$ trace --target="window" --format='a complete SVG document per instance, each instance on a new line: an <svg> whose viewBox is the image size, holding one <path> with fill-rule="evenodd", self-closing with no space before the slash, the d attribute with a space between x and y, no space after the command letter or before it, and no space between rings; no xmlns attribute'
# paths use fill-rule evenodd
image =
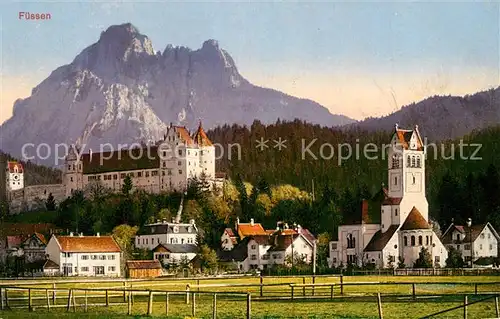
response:
<svg viewBox="0 0 500 319"><path fill-rule="evenodd" d="M460 250L460 245L457 245L457 250Z"/></svg>
<svg viewBox="0 0 500 319"><path fill-rule="evenodd" d="M71 165L68 165L68 169L70 172L71 168Z"/></svg>
<svg viewBox="0 0 500 319"><path fill-rule="evenodd" d="M491 238L491 234L488 233L488 239L490 239Z"/></svg>
<svg viewBox="0 0 500 319"><path fill-rule="evenodd" d="M479 247L480 250L484 249L483 248L482 244L480 244Z"/></svg>
<svg viewBox="0 0 500 319"><path fill-rule="evenodd" d="M392 168L399 168L399 160L397 156L395 154L392 158Z"/></svg>
<svg viewBox="0 0 500 319"><path fill-rule="evenodd" d="M73 177L70 177L70 181L73 182Z"/></svg>
<svg viewBox="0 0 500 319"><path fill-rule="evenodd" d="M137 175L137 177L142 177L142 172L138 172Z"/></svg>
<svg viewBox="0 0 500 319"><path fill-rule="evenodd" d="M117 180L118 177L117 174L114 174L113 177L114 180Z"/></svg>
<svg viewBox="0 0 500 319"><path fill-rule="evenodd" d="M152 178L154 176L158 176L158 171L154 171L152 172L151 173Z"/></svg>
<svg viewBox="0 0 500 319"><path fill-rule="evenodd" d="M423 240L422 236L419 236L418 238L418 242L420 246L423 245Z"/></svg>
<svg viewBox="0 0 500 319"><path fill-rule="evenodd" d="M149 177L150 174L149 171L146 171L145 173L145 177Z"/></svg>
<svg viewBox="0 0 500 319"><path fill-rule="evenodd" d="M397 175L394 180L394 185L397 185L397 181L398 183L397 179Z"/></svg>
<svg viewBox="0 0 500 319"><path fill-rule="evenodd" d="M336 250L337 248L337 243L333 243L332 241L331 245L331 249L333 250Z"/></svg>
<svg viewBox="0 0 500 319"><path fill-rule="evenodd" d="M480 238L483 239L485 238L485 234L483 233L481 233Z"/></svg>
<svg viewBox="0 0 500 319"><path fill-rule="evenodd" d="M180 173L178 174L182 174L182 170L177 171Z"/></svg>
<svg viewBox="0 0 500 319"><path fill-rule="evenodd" d="M108 266L108 271L113 272L115 272L116 268L115 266Z"/></svg>
<svg viewBox="0 0 500 319"><path fill-rule="evenodd" d="M389 255L389 262L395 262L395 256Z"/></svg>
<svg viewBox="0 0 500 319"><path fill-rule="evenodd" d="M107 258L109 260L115 260L115 255L108 255Z"/></svg>
<svg viewBox="0 0 500 319"><path fill-rule="evenodd" d="M255 255L251 255L251 260L256 260L257 258L258 257L254 254Z"/></svg>
<svg viewBox="0 0 500 319"><path fill-rule="evenodd" d="M438 263L440 262L440 256L435 256L435 262Z"/></svg>
<svg viewBox="0 0 500 319"><path fill-rule="evenodd" d="M415 161L415 156L412 156L411 161L411 167L415 167L416 166Z"/></svg>
<svg viewBox="0 0 500 319"><path fill-rule="evenodd" d="M414 175L412 175L412 180L413 178L412 183L413 185L416 184L416 179Z"/></svg>
<svg viewBox="0 0 500 319"><path fill-rule="evenodd" d="M411 246L415 246L415 236L411 236Z"/></svg>
<svg viewBox="0 0 500 319"><path fill-rule="evenodd" d="M89 270L89 268L87 267L81 267L81 271L84 272L88 272Z"/></svg>
<svg viewBox="0 0 500 319"><path fill-rule="evenodd" d="M272 255L273 259L279 259L280 257L280 255L278 254L274 254Z"/></svg>
<svg viewBox="0 0 500 319"><path fill-rule="evenodd" d="M182 156L182 150L178 150L179 157L180 156Z"/></svg>
<svg viewBox="0 0 500 319"><path fill-rule="evenodd" d="M464 250L470 250L470 245L469 244L465 244L464 246Z"/></svg>
<svg viewBox="0 0 500 319"><path fill-rule="evenodd" d="M82 255L81 258L83 260L88 260L89 258L89 256L87 255Z"/></svg>
<svg viewBox="0 0 500 319"><path fill-rule="evenodd" d="M407 238L405 235L403 239L404 243L404 246L407 246L408 244Z"/></svg>
<svg viewBox="0 0 500 319"><path fill-rule="evenodd" d="M347 248L355 248L355 237L352 236L352 234L349 234L347 237Z"/></svg>
<svg viewBox="0 0 500 319"><path fill-rule="evenodd" d="M125 173L121 173L120 176L121 179L123 179L127 176L126 175Z"/></svg>
<svg viewBox="0 0 500 319"><path fill-rule="evenodd" d="M429 245L429 236L426 236L426 245Z"/></svg>
<svg viewBox="0 0 500 319"><path fill-rule="evenodd" d="M459 241L460 241L460 234L457 234L456 236L456 240Z"/></svg>
<svg viewBox="0 0 500 319"><path fill-rule="evenodd" d="M251 245L251 249L256 249L256 245Z"/></svg>
<svg viewBox="0 0 500 319"><path fill-rule="evenodd" d="M420 168L421 167L421 163L420 156L417 156L416 161L416 166Z"/></svg>
<svg viewBox="0 0 500 319"><path fill-rule="evenodd" d="M347 262L348 264L352 264L356 263L356 255L347 255Z"/></svg>
<svg viewBox="0 0 500 319"><path fill-rule="evenodd" d="M99 258L99 260L106 260L106 256L104 255L100 255Z"/></svg>
<svg viewBox="0 0 500 319"><path fill-rule="evenodd" d="M270 255L268 254L264 254L262 257L263 260L269 260L270 259Z"/></svg>
<svg viewBox="0 0 500 319"><path fill-rule="evenodd" d="M96 255L92 255L91 259L93 260L97 260L98 258L98 256Z"/></svg>
<svg viewBox="0 0 500 319"><path fill-rule="evenodd" d="M493 249L493 245L491 244L489 244L489 250L492 250Z"/></svg>
<svg viewBox="0 0 500 319"><path fill-rule="evenodd" d="M396 207L395 212L395 216L398 216L398 210Z"/></svg>

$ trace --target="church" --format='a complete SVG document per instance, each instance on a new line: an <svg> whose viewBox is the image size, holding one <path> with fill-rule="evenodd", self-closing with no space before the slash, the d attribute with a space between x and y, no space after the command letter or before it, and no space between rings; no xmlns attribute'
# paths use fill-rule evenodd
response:
<svg viewBox="0 0 500 319"><path fill-rule="evenodd" d="M421 249L425 247L431 254L434 267L444 267L448 252L429 222L428 209L428 204L425 193L425 166L426 150L417 126L412 129L401 129L396 125L387 156L387 165L388 183L372 200L362 200L361 216L355 216L350 224L338 226L338 240L330 242L329 251L329 264L333 267L351 264L364 265L373 264L378 268L396 267L401 259L406 267L412 267L419 256Z"/></svg>

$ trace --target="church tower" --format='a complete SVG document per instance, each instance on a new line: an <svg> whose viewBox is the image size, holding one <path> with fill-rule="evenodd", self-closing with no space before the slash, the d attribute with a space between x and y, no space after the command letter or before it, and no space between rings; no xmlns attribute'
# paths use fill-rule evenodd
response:
<svg viewBox="0 0 500 319"><path fill-rule="evenodd" d="M388 179L387 198L386 203L390 204L391 209L387 208L387 213L382 208L382 221L386 228L390 225L399 225L403 223L413 207L416 207L425 219L428 220L428 205L425 193L425 146L423 142L417 126L412 129L403 129L396 125L388 153Z"/></svg>
<svg viewBox="0 0 500 319"><path fill-rule="evenodd" d="M6 186L7 192L22 189L24 188L24 172L23 167L20 163L12 161L8 161L10 162L7 162L6 175Z"/></svg>

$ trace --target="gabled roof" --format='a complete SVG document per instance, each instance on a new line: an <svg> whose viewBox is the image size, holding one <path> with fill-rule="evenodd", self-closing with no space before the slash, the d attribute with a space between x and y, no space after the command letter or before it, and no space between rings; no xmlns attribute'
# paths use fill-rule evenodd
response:
<svg viewBox="0 0 500 319"><path fill-rule="evenodd" d="M153 250L153 252L161 252L180 253L197 253L198 251L198 246L194 244L158 244Z"/></svg>
<svg viewBox="0 0 500 319"><path fill-rule="evenodd" d="M415 126L414 130L402 129L399 128L397 124L396 123L395 129L395 133L394 133L396 136L398 141L404 149L409 149L411 139L414 133L416 134L417 140L417 150L423 150L423 144L417 125Z"/></svg>
<svg viewBox="0 0 500 319"><path fill-rule="evenodd" d="M156 260L130 260L126 262L126 265L128 269L162 269L162 267L160 261Z"/></svg>
<svg viewBox="0 0 500 319"><path fill-rule="evenodd" d="M245 238L239 243L231 250L218 250L217 253L218 260L221 262L241 262L245 260L248 256L248 247L249 237Z"/></svg>
<svg viewBox="0 0 500 319"><path fill-rule="evenodd" d="M223 231L230 237L236 237L232 229L231 228L227 228Z"/></svg>
<svg viewBox="0 0 500 319"><path fill-rule="evenodd" d="M249 236L249 239L257 242L257 244L262 245L270 245L270 239L269 235L256 235L254 236Z"/></svg>
<svg viewBox="0 0 500 319"><path fill-rule="evenodd" d="M484 231L484 229L488 227L493 234L494 237L498 240L500 240L500 236L489 222L487 223L478 224L474 224L469 228L468 226L456 225L452 223L445 232L442 236L443 244L449 244L457 242L451 237L454 230L456 230L465 235L465 237L459 242L463 243L467 243L471 241L471 237L473 242L477 239L480 234Z"/></svg>
<svg viewBox="0 0 500 319"><path fill-rule="evenodd" d="M389 241L397 230L398 229L398 225L391 225L386 232L384 232L383 234L381 230L377 231L371 239L367 246L365 247L364 251L382 251L386 246Z"/></svg>
<svg viewBox="0 0 500 319"><path fill-rule="evenodd" d="M406 219L401 228L401 230L407 230L424 229L428 229L432 228L429 224L421 214L416 207L413 207Z"/></svg>
<svg viewBox="0 0 500 319"><path fill-rule="evenodd" d="M209 138L207 136L205 132L202 127L201 120L198 129L195 134L194 133L193 139L196 144L200 146L211 146L213 145Z"/></svg>
<svg viewBox="0 0 500 319"><path fill-rule="evenodd" d="M313 245L313 244L316 239L314 235L307 229L306 228L302 228L300 232L300 234L308 240L311 245Z"/></svg>
<svg viewBox="0 0 500 319"><path fill-rule="evenodd" d="M386 206L387 205L399 205L401 203L402 199L403 198L397 197L386 197L382 203L382 205Z"/></svg>
<svg viewBox="0 0 500 319"><path fill-rule="evenodd" d="M177 133L180 139L185 145L189 146L193 146L194 144L194 142L190 135L188 130L183 126L173 126L174 131Z"/></svg>
<svg viewBox="0 0 500 319"><path fill-rule="evenodd" d="M43 266L43 269L59 269L59 265L53 261L49 259L48 259Z"/></svg>
<svg viewBox="0 0 500 319"><path fill-rule="evenodd" d="M54 234L53 238L58 242L62 252L97 252L108 252L106 253L115 252L121 252L120 248L114 239L110 236L55 236Z"/></svg>

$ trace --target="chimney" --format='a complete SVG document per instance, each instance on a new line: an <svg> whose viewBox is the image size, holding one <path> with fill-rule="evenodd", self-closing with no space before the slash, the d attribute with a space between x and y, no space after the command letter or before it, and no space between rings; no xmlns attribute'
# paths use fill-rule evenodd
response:
<svg viewBox="0 0 500 319"><path fill-rule="evenodd" d="M100 233L98 231L96 234L96 237L100 237Z"/></svg>
<svg viewBox="0 0 500 319"><path fill-rule="evenodd" d="M252 217L250 220L250 225L253 226L254 226L254 220Z"/></svg>
<svg viewBox="0 0 500 319"><path fill-rule="evenodd" d="M70 232L70 237L73 237L74 235L74 233L72 232Z"/></svg>

